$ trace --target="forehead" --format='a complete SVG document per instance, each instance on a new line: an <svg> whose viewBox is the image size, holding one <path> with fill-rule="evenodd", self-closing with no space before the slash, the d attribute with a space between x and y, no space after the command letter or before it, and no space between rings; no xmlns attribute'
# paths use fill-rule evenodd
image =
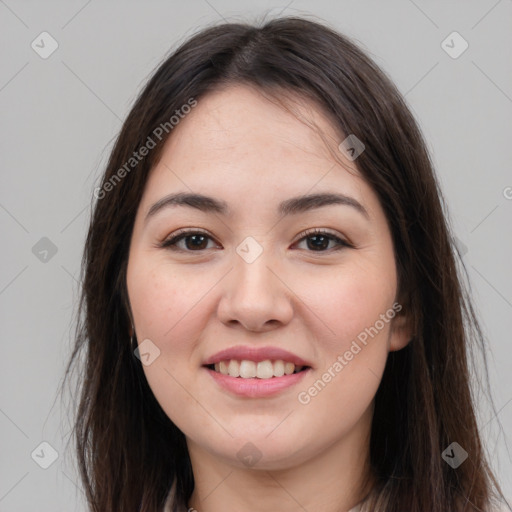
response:
<svg viewBox="0 0 512 512"><path fill-rule="evenodd" d="M203 193L225 199L229 203L251 200L251 204L256 204L256 195L260 198L259 208L287 197L321 191L341 192L361 199L363 195L371 193L353 162L349 161L337 148L343 137L317 104L293 94L282 98L292 111L287 110L274 97L265 97L262 92L252 87L237 85L210 93L199 99L196 107L175 126L165 145L159 162L152 171L146 185L147 202L157 200L167 193L176 190ZM338 158L333 157L333 150Z"/></svg>
<svg viewBox="0 0 512 512"><path fill-rule="evenodd" d="M182 150L194 151L194 155L214 154L220 156L239 156L259 154L264 144L266 149L265 153L277 151L285 153L308 155L318 158L327 156L327 148L317 130L335 147L341 142L341 136L318 105L309 100L291 92L270 96L253 87L242 85L234 85L209 93L200 99L197 106L176 128L168 141L169 150L175 150L179 142Z"/></svg>

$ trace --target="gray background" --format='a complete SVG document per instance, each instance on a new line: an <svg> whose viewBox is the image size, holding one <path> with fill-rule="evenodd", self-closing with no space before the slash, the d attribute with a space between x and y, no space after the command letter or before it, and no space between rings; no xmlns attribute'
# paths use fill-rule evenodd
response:
<svg viewBox="0 0 512 512"><path fill-rule="evenodd" d="M97 186L114 138L143 83L165 54L201 26L224 19L251 21L264 14L314 14L353 38L387 71L405 96L426 137L449 207L449 211L469 273L475 301L487 335L492 390L498 413L497 417L482 397L479 413L487 448L508 497L512 496L512 464L507 444L512 430L511 342L512 314L511 233L512 205L511 143L512 83L512 1L346 1L265 1L191 0L186 2L140 1L73 1L47 2L0 0L1 69L0 78L2 188L0 194L0 218L2 238L0 290L2 357L0 363L0 511L85 511L82 492L74 467L72 450L66 443L70 427L67 409L56 394L69 352L79 284L77 279L93 187ZM49 58L43 59L30 46L43 30L49 32L60 46ZM470 44L458 58L451 58L440 44L455 30ZM50 450L38 446L46 440L60 455L46 471L35 462L49 462ZM48 238L57 250L56 254L39 252L49 245Z"/></svg>

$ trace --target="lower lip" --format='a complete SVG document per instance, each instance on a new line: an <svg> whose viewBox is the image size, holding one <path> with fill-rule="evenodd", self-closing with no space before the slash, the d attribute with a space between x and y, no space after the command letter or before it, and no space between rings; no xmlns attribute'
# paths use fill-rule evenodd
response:
<svg viewBox="0 0 512 512"><path fill-rule="evenodd" d="M269 379L250 378L246 379L222 374L208 368L205 368L219 386L226 390L239 396L254 398L266 397L274 395L299 383L312 368L309 368L300 372L279 377L273 377Z"/></svg>

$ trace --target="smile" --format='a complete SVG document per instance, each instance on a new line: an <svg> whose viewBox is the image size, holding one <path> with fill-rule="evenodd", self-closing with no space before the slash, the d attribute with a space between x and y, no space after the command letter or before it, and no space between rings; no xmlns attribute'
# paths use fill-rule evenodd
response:
<svg viewBox="0 0 512 512"><path fill-rule="evenodd" d="M299 383L313 369L309 366L295 367L292 373L275 376L261 378L256 376L252 377L233 376L220 372L221 364L224 371L229 370L230 364L234 373L240 373L240 369L243 374L248 375L254 374L258 367L255 362L246 360L238 361L233 360L229 361L223 361L215 364L203 366L204 370L208 373L213 380L215 385L232 395L248 398L263 398L270 397L291 388ZM263 361L262 371L269 375L271 366L274 373L274 363L277 363L277 372L279 375L281 368L281 364L286 365L283 361L270 362ZM218 371L214 368L218 364ZM250 367L246 374L246 367ZM288 365L288 371L292 368ZM250 363L247 365L242 363Z"/></svg>
<svg viewBox="0 0 512 512"><path fill-rule="evenodd" d="M289 351L277 346L270 346L258 347L247 345L240 345L226 348L206 358L203 362L202 368L208 373L213 380L214 386L233 395L252 398L266 397L274 395L299 383L313 368L312 363Z"/></svg>

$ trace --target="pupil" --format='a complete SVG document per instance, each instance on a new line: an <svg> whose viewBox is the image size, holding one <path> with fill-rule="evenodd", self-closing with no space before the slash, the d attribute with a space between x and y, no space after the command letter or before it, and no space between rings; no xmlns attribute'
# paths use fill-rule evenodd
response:
<svg viewBox="0 0 512 512"><path fill-rule="evenodd" d="M200 238L204 239L202 240L198 243L189 244L187 241L187 244L188 248L203 248L202 245L204 242L205 236L203 235L189 235L191 236L187 237L187 240L193 239L197 242L199 238Z"/></svg>
<svg viewBox="0 0 512 512"><path fill-rule="evenodd" d="M322 235L314 235L309 238L309 240L315 240L322 239L322 240L324 243L320 243L320 245L316 244L313 244L312 247L316 249L320 248L321 249L325 249L328 246L329 240L328 238ZM327 242L327 246L326 246L325 242Z"/></svg>

